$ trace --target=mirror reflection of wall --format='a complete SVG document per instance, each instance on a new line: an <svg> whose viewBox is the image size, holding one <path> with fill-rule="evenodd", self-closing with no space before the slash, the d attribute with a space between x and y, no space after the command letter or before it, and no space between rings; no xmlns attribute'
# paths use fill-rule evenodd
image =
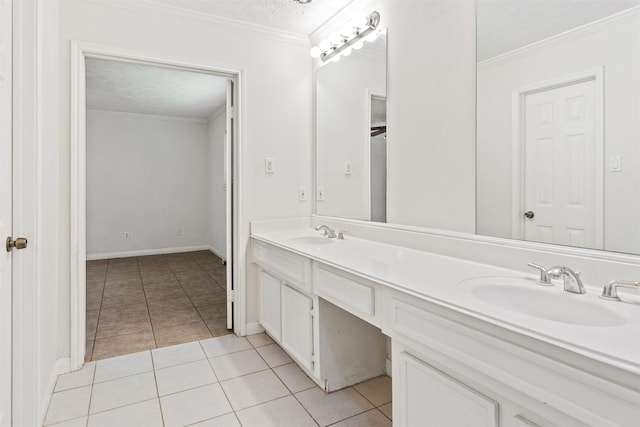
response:
<svg viewBox="0 0 640 427"><path fill-rule="evenodd" d="M357 219L382 221L386 220L386 34L381 34L374 43L365 43L362 49L354 51L350 56L341 58L339 62L329 62L316 71L316 130L317 182L318 195L317 193L317 214ZM385 126L385 132L374 135L372 128Z"/></svg>
<svg viewBox="0 0 640 427"><path fill-rule="evenodd" d="M537 1L477 0L478 57L477 80L477 234L640 254L640 38L640 0L543 0Z"/></svg>

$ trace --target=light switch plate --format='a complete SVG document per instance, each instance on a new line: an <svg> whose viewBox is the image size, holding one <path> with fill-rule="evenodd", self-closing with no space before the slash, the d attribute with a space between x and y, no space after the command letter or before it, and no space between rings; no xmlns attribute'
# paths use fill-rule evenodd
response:
<svg viewBox="0 0 640 427"><path fill-rule="evenodd" d="M352 161L348 160L344 162L344 174L347 175L351 175L352 173Z"/></svg>
<svg viewBox="0 0 640 427"><path fill-rule="evenodd" d="M322 187L317 187L317 195L316 197L317 201L323 201L324 199L324 188Z"/></svg>
<svg viewBox="0 0 640 427"><path fill-rule="evenodd" d="M271 174L274 173L275 169L275 163L273 158L271 158L267 157L266 159L265 157L265 173Z"/></svg>
<svg viewBox="0 0 640 427"><path fill-rule="evenodd" d="M299 201L306 201L307 199L307 191L305 186L300 186L299 189Z"/></svg>
<svg viewBox="0 0 640 427"><path fill-rule="evenodd" d="M621 159L621 155L613 155L611 156L610 157L610 166L609 171L612 172L618 172L622 171Z"/></svg>

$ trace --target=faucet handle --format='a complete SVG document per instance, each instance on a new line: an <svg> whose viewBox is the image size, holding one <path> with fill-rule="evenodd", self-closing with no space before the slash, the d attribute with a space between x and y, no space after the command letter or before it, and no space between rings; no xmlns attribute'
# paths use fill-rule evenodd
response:
<svg viewBox="0 0 640 427"><path fill-rule="evenodd" d="M339 231L337 235L337 239L340 240L344 240L344 236L345 232L343 231Z"/></svg>
<svg viewBox="0 0 640 427"><path fill-rule="evenodd" d="M527 263L528 266L537 270L540 272L540 278L537 283L540 285L545 286L552 286L552 284L549 278L547 269L545 267L532 263Z"/></svg>
<svg viewBox="0 0 640 427"><path fill-rule="evenodd" d="M617 301L622 301L622 299L618 296L617 292L617 288L621 287L628 288L640 288L640 282L638 281L617 280L613 280L606 283L603 289L602 295L599 297L606 300Z"/></svg>

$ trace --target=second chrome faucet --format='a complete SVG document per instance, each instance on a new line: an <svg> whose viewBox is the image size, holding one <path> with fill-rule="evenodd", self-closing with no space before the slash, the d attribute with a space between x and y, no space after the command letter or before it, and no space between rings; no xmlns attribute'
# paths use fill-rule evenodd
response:
<svg viewBox="0 0 640 427"><path fill-rule="evenodd" d="M547 286L551 285L550 279L557 279L562 278L564 283L564 291L580 294L585 294L586 292L585 288L580 278L580 274L567 267L561 266L557 266L547 269L537 264L529 263L528 266L537 269L540 273L540 278L538 282L539 284Z"/></svg>

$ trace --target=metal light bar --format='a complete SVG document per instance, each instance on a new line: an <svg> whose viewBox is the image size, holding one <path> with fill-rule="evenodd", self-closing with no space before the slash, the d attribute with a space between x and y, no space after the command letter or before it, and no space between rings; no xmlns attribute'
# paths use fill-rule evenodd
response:
<svg viewBox="0 0 640 427"><path fill-rule="evenodd" d="M348 49L376 30L380 22L380 15L376 10L366 17L366 24L363 28L358 28L355 34L350 38L341 38L341 45L332 45L328 51L324 51L320 54L320 58L324 63L339 55L344 51Z"/></svg>

